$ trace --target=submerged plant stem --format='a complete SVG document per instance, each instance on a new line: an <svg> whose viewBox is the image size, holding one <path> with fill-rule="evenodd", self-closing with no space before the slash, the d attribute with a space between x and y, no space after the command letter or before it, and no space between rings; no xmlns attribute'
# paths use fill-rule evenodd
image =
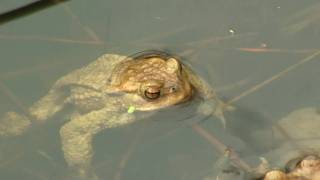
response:
<svg viewBox="0 0 320 180"><path fill-rule="evenodd" d="M205 139L217 149L221 154L225 154L226 151L230 151L230 162L231 161L240 168L248 172L251 170L251 167L244 161L238 156L238 154L233 151L231 151L229 150L231 149L224 144L211 133L210 133L203 128L199 125L197 124L193 124L192 127L194 131L195 131Z"/></svg>
<svg viewBox="0 0 320 180"><path fill-rule="evenodd" d="M141 132L138 132L129 145L128 149L123 155L118 165L117 169L113 178L113 180L120 180L122 179L122 175L124 170L127 165L129 160L138 144L138 143L140 139L145 133L145 127L147 126L143 126L140 131Z"/></svg>
<svg viewBox="0 0 320 180"><path fill-rule="evenodd" d="M304 64L310 61L315 59L320 53L320 50L318 50L318 51L308 56L296 63L286 68L280 72L265 80L258 84L247 90L235 97L228 101L225 105L226 106L230 105L238 101L244 97L253 93L272 82L273 81L278 79L282 77L288 73L294 70Z"/></svg>
<svg viewBox="0 0 320 180"><path fill-rule="evenodd" d="M1 80L0 78L0 91L2 91L4 95L5 95L9 98L10 98L13 103L26 115L29 117L30 117L29 113L27 109L23 104L11 91Z"/></svg>

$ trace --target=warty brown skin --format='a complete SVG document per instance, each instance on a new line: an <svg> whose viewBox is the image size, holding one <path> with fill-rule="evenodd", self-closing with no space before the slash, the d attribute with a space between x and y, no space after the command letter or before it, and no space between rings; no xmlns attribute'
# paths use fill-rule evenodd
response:
<svg viewBox="0 0 320 180"><path fill-rule="evenodd" d="M134 107L136 111L145 111L152 112L159 109L182 103L191 99L196 92L203 98L210 101L216 106L212 107L212 113L224 120L221 108L223 104L219 101L211 87L199 77L187 66L181 63L179 59L172 57L165 59L160 56L156 56L149 58L135 59L125 56L113 54L105 54L95 61L84 67L76 70L59 79L53 86L46 95L29 108L29 116L21 115L14 112L8 112L0 121L0 136L9 136L20 135L29 127L31 123L39 123L44 122L68 105L73 106L73 110L70 116L70 121L63 125L60 132L63 153L68 164L78 177L85 179L98 179L91 170L91 164L93 153L92 141L95 135L105 129L119 127L140 120L135 117L135 113L128 113L128 108Z"/></svg>

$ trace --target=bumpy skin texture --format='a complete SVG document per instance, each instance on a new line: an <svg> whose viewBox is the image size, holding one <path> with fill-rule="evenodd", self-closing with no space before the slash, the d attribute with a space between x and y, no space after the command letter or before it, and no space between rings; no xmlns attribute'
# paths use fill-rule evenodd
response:
<svg viewBox="0 0 320 180"><path fill-rule="evenodd" d="M270 168L276 168L287 169L287 171L274 170L270 171L265 175L264 180L316 180L320 178L320 160L319 156L320 152L320 113L319 108L313 107L307 107L292 112L278 122L278 127L274 127L274 134L276 139L283 141L282 145L277 149L269 153L264 155L270 162L274 162ZM285 138L282 133L279 132L279 127L287 133ZM288 141L288 137L290 137L290 141Z"/></svg>
<svg viewBox="0 0 320 180"><path fill-rule="evenodd" d="M33 123L44 122L58 112L68 105L74 107L70 117L70 121L63 125L60 131L63 152L68 165L79 175L85 179L89 178L91 162L93 154L92 144L93 136L105 129L126 125L138 120L133 113L127 113L129 107L133 107L138 111L150 111L167 107L187 101L196 93L211 102L212 113L223 119L222 108L220 108L222 104L217 98L213 91L208 85L192 72L190 68L180 62L177 58L158 55L141 56L134 59L124 56L112 54L105 54L87 66L74 71L58 80L46 95L29 108L29 115L25 116L12 112L7 113L0 121L0 136L7 136L20 135Z"/></svg>
<svg viewBox="0 0 320 180"><path fill-rule="evenodd" d="M249 172L245 172L247 176L242 177L240 173L237 177L232 176L236 173L224 173L221 170L220 176L224 175L223 179L244 180L250 179L277 180L320 180L320 109L315 107L308 107L296 110L290 113L286 116L278 121L276 126L274 126L274 139L280 142L278 148L273 149L269 152L261 155L265 159L258 168L254 168ZM205 180L221 178L216 174ZM237 169L233 172L242 171ZM230 163L224 166L230 166Z"/></svg>
<svg viewBox="0 0 320 180"><path fill-rule="evenodd" d="M264 180L318 180L320 177L320 159L318 156L314 155L308 155L304 157L297 163L295 165L290 171L286 173L282 171L278 170L274 170L270 171L265 175Z"/></svg>
<svg viewBox="0 0 320 180"><path fill-rule="evenodd" d="M279 133L278 128L275 128L275 138L279 139L284 140L283 145L278 149L272 152L266 156L274 157L273 161L278 162L275 164L279 167L287 166L288 171L285 175L283 179L286 180L295 180L299 179L306 180L316 180L320 178L320 159L318 155L320 152L320 130L320 109L315 107L307 107L292 112L285 117L279 121L278 125L286 132L286 136L289 136L291 140L288 143L285 137L283 137L283 133ZM272 180L271 175L270 178L266 177L265 176L265 180ZM271 172L276 175L280 173Z"/></svg>

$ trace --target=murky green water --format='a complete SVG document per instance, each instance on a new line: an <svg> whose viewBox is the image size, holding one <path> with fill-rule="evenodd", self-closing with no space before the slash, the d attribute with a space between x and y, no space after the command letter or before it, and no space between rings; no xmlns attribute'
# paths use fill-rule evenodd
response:
<svg viewBox="0 0 320 180"><path fill-rule="evenodd" d="M267 0L224 0L201 1L191 0L144 0L132 1L72 0L0 26L0 76L2 87L0 91L0 114L10 111L21 112L21 107L27 107L44 95L57 79L72 70L84 66L106 52L128 55L147 49L162 49L181 56L191 65L193 69L215 88L219 97L225 101L231 101L236 110L226 113L227 127L225 131L217 118L213 117L198 123L200 116L194 115L184 122L181 115L190 110L184 106L179 113L160 114L148 120L122 128L108 130L98 135L94 142L95 153L93 162L94 170L101 179L127 180L164 180L199 180L209 176L216 177L222 167L215 162L222 156L215 145L211 144L193 128L189 124L195 122L233 150L247 163L253 167L258 165L259 157L271 152L282 144L273 135L272 127L282 118L291 112L304 107L319 107L320 77L320 57L304 59L319 50L319 13L320 5L317 1ZM63 157L59 136L59 128L64 122L61 115L43 126L33 128L22 137L5 139L0 140L0 179L62 179L69 173ZM0 12L13 5L9 3L1 4ZM245 96L233 99L244 92L248 92Z"/></svg>

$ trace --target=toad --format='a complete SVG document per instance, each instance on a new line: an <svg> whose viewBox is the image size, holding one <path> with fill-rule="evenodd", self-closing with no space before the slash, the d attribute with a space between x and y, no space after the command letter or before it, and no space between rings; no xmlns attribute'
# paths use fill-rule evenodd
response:
<svg viewBox="0 0 320 180"><path fill-rule="evenodd" d="M287 164L287 166L286 171L276 170L272 170L270 171L265 174L264 180L316 180L320 179L320 160L319 156L315 155L308 155L301 158L297 158L291 165L291 163Z"/></svg>
<svg viewBox="0 0 320 180"><path fill-rule="evenodd" d="M211 110L208 112L208 106L203 106L199 108L204 113L215 115L224 121L222 110L223 104L218 98L210 86L193 72L190 67L182 63L178 57L159 51L146 51L129 57L115 54L107 54L103 55L93 62L82 68L74 71L58 80L52 87L46 95L36 102L30 107L25 115L14 112L8 112L0 121L0 136L4 137L8 136L21 135L31 124L44 122L54 115L67 107L72 107L72 112L70 116L70 121L63 125L60 131L63 152L66 162L76 175L85 179L91 178L98 179L90 169L93 153L92 141L95 135L103 130L117 127L127 125L139 120L135 115L135 111L154 112L159 109L177 105L190 100L196 94L211 103L210 106Z"/></svg>
<svg viewBox="0 0 320 180"><path fill-rule="evenodd" d="M278 122L278 126L279 127L275 126L275 138L283 141L281 147L270 153L266 155L270 157L270 162L275 162L274 166L281 168L278 170L274 170L270 171L266 174L264 179L267 180L279 179L280 180L295 180L299 179L308 180L316 180L320 179L320 139L319 141L320 133L320 113L319 108L311 107L306 107L292 112ZM284 133L280 133L279 128L285 131L286 134L284 138ZM281 171L280 169L286 169ZM290 138L288 141L288 137Z"/></svg>
<svg viewBox="0 0 320 180"><path fill-rule="evenodd" d="M247 180L320 180L320 174L320 112L319 108L311 107L301 108L290 113L285 117L279 120L273 127L274 140L278 142L278 146L266 153L259 155L262 163L257 167L248 170L244 170L238 167L232 162L228 156L223 155L221 158L223 163L215 162L214 174L203 179L208 180L218 179ZM252 156L247 159L250 160Z"/></svg>

